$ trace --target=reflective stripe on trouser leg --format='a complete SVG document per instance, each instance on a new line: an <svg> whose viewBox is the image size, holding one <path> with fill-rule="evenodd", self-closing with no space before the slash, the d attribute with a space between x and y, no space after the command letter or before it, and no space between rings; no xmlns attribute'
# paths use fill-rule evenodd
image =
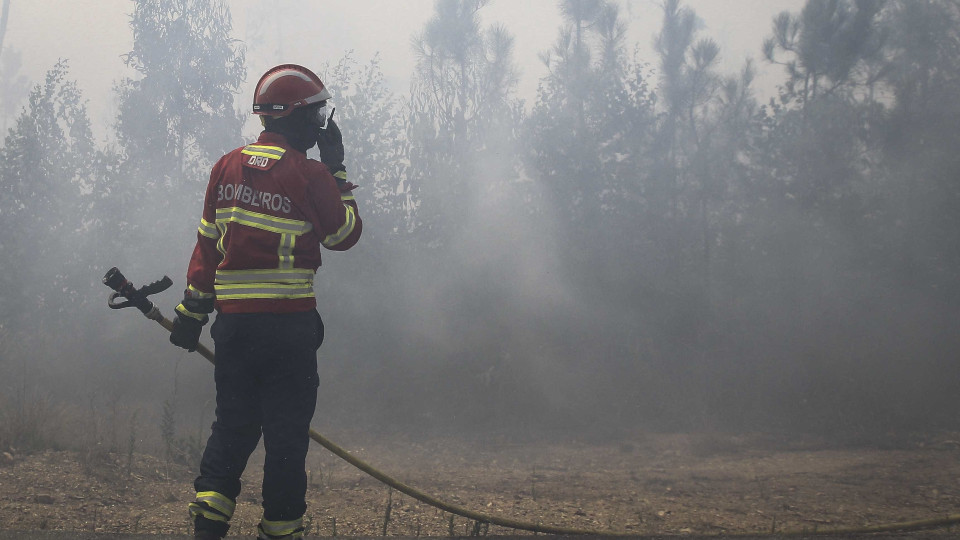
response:
<svg viewBox="0 0 960 540"><path fill-rule="evenodd" d="M302 517L297 519L288 521L271 521L263 518L258 526L260 538L266 540L290 540L302 538L304 529Z"/></svg>
<svg viewBox="0 0 960 540"><path fill-rule="evenodd" d="M235 502L228 497L215 491L204 491L197 493L196 500L194 504L198 506L202 504L208 508L217 512L228 520L232 517L235 509Z"/></svg>
<svg viewBox="0 0 960 540"><path fill-rule="evenodd" d="M224 495L214 491L197 492L196 500L189 505L189 512L196 531L203 530L209 531L221 537L225 535L229 527L228 522L235 510L235 502Z"/></svg>

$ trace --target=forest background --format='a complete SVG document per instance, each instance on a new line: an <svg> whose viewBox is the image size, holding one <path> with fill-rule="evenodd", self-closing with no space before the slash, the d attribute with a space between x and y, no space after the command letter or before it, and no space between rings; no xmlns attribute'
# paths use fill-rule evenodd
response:
<svg viewBox="0 0 960 540"><path fill-rule="evenodd" d="M627 35L620 2L562 0L556 42L540 56L547 69L532 104L517 99L513 37L503 26L480 23L485 1L436 2L430 20L411 38L417 60L409 93L399 95L386 85L379 57L324 59L316 68L333 93L365 227L360 244L348 253L328 255L315 283L328 338L322 349L317 427L391 433L574 437L612 437L635 431L768 431L873 440L901 432L957 429L960 398L960 279L960 2L953 0L810 0L798 11L779 14L756 44L762 62L777 66L780 79L774 98L758 100L751 61L731 73L720 70L721 46L703 30L695 11L676 0L664 0L652 57L642 57ZM100 277L114 265L140 285L170 273L177 285L155 299L168 317L179 299L210 167L223 153L244 143L248 97L238 91L248 78L245 43L235 40L228 3L192 0L131 2L132 50L123 58L137 75L117 80L112 137L99 142L92 131L83 89L71 78L69 59L50 67L43 82L28 81L19 71L17 51L4 45L8 0L0 27L0 94L5 104L26 93L22 106L5 108L0 177L0 448L137 448L195 460L213 415L211 366L167 344L165 333L135 312L109 311Z"/></svg>

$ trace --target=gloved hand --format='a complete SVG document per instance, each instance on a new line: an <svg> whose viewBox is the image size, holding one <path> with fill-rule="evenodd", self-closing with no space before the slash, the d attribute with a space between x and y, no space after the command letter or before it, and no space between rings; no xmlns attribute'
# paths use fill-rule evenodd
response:
<svg viewBox="0 0 960 540"><path fill-rule="evenodd" d="M194 318L178 313L176 317L173 321L173 327L170 337L170 342L177 346L193 352L197 349L204 322Z"/></svg>
<svg viewBox="0 0 960 540"><path fill-rule="evenodd" d="M326 129L322 129L318 130L317 141L317 145L322 162L330 169L332 174L345 169L343 165L344 157L344 150L341 131L333 119L333 111L329 117Z"/></svg>
<svg viewBox="0 0 960 540"><path fill-rule="evenodd" d="M207 314L212 312L214 308L214 296L210 294L205 294L189 286L184 292L184 299L175 309L176 315L170 337L170 342L177 346L192 352L197 349L200 335L203 327L209 319Z"/></svg>
<svg viewBox="0 0 960 540"><path fill-rule="evenodd" d="M337 183L338 190L342 193L348 193L359 186L356 185L344 179L335 176Z"/></svg>

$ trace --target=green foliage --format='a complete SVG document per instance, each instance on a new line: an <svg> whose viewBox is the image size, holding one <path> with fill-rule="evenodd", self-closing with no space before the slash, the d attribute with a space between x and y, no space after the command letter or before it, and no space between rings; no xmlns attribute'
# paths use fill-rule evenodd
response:
<svg viewBox="0 0 960 540"><path fill-rule="evenodd" d="M883 81L896 99L883 123L878 124L882 131L883 188L891 197L877 214L885 237L889 239L889 262L900 282L918 288L931 297L955 300L960 297L960 251L954 249L956 233L960 228L960 216L955 210L960 202L957 180L960 176L960 156L956 151L960 143L960 6L955 2L940 0L920 3L895 2L886 14L886 29L890 37L887 57L888 75Z"/></svg>
<svg viewBox="0 0 960 540"><path fill-rule="evenodd" d="M44 84L33 87L26 106L7 135L4 146L0 150L0 229L0 255L6 263L0 281L3 297L0 309L0 324L17 326L34 324L63 313L76 313L70 307L83 299L77 283L84 278L63 271L63 251L83 236L87 225L82 212L74 211L94 178L100 154L94 146L84 99L75 82L67 80L67 61L61 61L47 73ZM37 228L38 219L43 225Z"/></svg>
<svg viewBox="0 0 960 540"><path fill-rule="evenodd" d="M225 3L194 0L136 0L132 17L133 48L125 57L126 64L138 71L138 77L121 80L117 88L119 102L116 126L117 138L124 152L124 174L144 193L164 192L165 196L155 200L160 206L159 217L173 218L173 225L192 223L185 212L196 210L199 205L187 203L198 199L213 163L225 152L241 144L240 130L245 115L234 110L233 96L245 78L244 50L230 35L232 25L230 13ZM186 233L191 228L184 225L176 230Z"/></svg>
<svg viewBox="0 0 960 540"><path fill-rule="evenodd" d="M625 26L613 3L572 1L560 3L565 23L553 48L541 56L550 73L541 83L537 101L524 127L524 162L529 173L544 184L545 200L536 202L534 210L541 212L554 208L562 214L562 235L570 240L571 254L580 253L584 261L596 260L594 248L606 245L603 238L596 238L592 224L611 223L605 219L616 216L635 218L642 204L639 172L649 168L649 145L654 124L654 100L645 66L638 61L627 66L623 41Z"/></svg>
<svg viewBox="0 0 960 540"><path fill-rule="evenodd" d="M785 86L788 94L805 104L822 93L831 93L839 88L871 83L879 73L871 69L872 64L879 58L886 37L876 24L886 1L825 0L806 3L800 14L781 13L774 21L774 35L763 43L763 52L768 61L783 64L789 76ZM789 59L779 60L778 52L785 54Z"/></svg>
<svg viewBox="0 0 960 540"><path fill-rule="evenodd" d="M385 84L379 55L362 66L349 53L332 66L327 66L322 77L333 94L337 108L336 119L344 134L344 144L347 149L346 164L350 180L362 187L364 220L378 225L364 231L364 245L377 244L373 251L388 248L391 242L412 229L414 208L407 173L409 144L405 136L405 120L398 100Z"/></svg>
<svg viewBox="0 0 960 540"><path fill-rule="evenodd" d="M22 66L21 52L6 46L0 53L0 132L5 136L10 119L18 108L18 106L29 91L29 84L25 76L20 73Z"/></svg>
<svg viewBox="0 0 960 540"><path fill-rule="evenodd" d="M941 0L921 3L895 2L885 14L885 34L888 38L885 56L888 60L884 79L890 86L896 98L895 111L906 116L918 115L922 117L935 111L956 111L956 95L960 94L960 75L956 69L960 59L960 36L957 31L957 26L960 22L960 7L954 2Z"/></svg>
<svg viewBox="0 0 960 540"><path fill-rule="evenodd" d="M629 394L657 409L672 398L657 391L666 387L681 393L674 422L713 410L742 411L738 421L766 421L765 415L731 396L749 395L769 405L768 414L788 414L805 395L818 396L799 411L816 429L844 429L887 392L908 399L908 393L879 376L875 394L859 393L853 406L833 375L883 369L906 349L898 345L882 350L869 344L897 334L918 335L910 319L891 314L881 317L863 305L897 311L893 298L908 304L957 297L957 251L948 249L948 229L957 231L957 157L957 116L958 8L955 2L890 2L810 1L799 14L783 13L774 20L773 35L762 47L768 61L785 65L787 77L778 98L759 110L752 94L753 68L748 62L739 74L725 76L716 69L720 51L714 41L697 37L697 15L678 1L666 1L655 47L660 59L657 90L644 94L638 78L602 68L595 38L589 47L577 44L599 28L587 4L561 2L566 21L556 45L543 57L550 69L527 124L526 168L552 195L544 203L564 215L563 238L576 246L563 256L563 267L609 309L620 306L613 324L634 329L641 337L612 336L625 347L609 354L626 356L623 364L606 363ZM602 80L621 81L618 92L604 92L594 87ZM945 356L935 355L940 376L951 377ZM857 409L832 418L828 411L841 405ZM780 388L780 398L756 387ZM603 111L594 127L591 113ZM936 324L925 335L940 333Z"/></svg>
<svg viewBox="0 0 960 540"><path fill-rule="evenodd" d="M136 0L130 22L133 35L133 49L124 57L127 65L135 69L138 77L123 79L116 87L118 104L115 130L120 149L120 174L124 182L123 195L112 193L131 202L144 226L135 231L136 240L128 244L126 252L133 260L148 260L159 248L187 256L192 245L205 187L212 165L226 152L242 144L241 126L248 113L235 111L234 100L246 73L244 48L231 35L232 21L229 9L223 1L177 0Z"/></svg>
<svg viewBox="0 0 960 540"><path fill-rule="evenodd" d="M69 78L67 61L60 61L32 91L0 148L0 255L0 357L18 356L34 363L61 356L66 361L51 378L75 371L97 380L125 353L105 353L94 344L100 338L113 339L124 325L113 322L105 331L103 321L105 290L99 280L109 266L119 265L131 276L153 278L166 261L157 260L157 254L172 243L189 244L196 226L197 209L210 164L225 150L240 143L240 115L233 110L233 95L244 78L243 53L229 36L230 15L222 3L190 2L137 2L133 14L134 46L126 60L141 76L120 82L117 132L120 149L95 142L82 92ZM16 59L4 51L3 104L15 97ZM202 444L194 438L176 440L181 454L196 457ZM101 353L78 355L68 343ZM28 408L19 417L28 418Z"/></svg>
<svg viewBox="0 0 960 540"><path fill-rule="evenodd" d="M417 60L410 106L410 117L407 134L410 142L409 182L418 208L418 233L422 240L434 246L449 242L450 236L460 231L457 217L465 215L476 203L479 193L490 179L479 179L478 169L481 159L511 146L516 137L515 128L519 122L520 106L511 96L518 77L512 60L513 38L500 25L481 30L478 12L487 2L481 1L455 2L436 1L434 16L413 42ZM509 171L515 164L506 161L498 165Z"/></svg>

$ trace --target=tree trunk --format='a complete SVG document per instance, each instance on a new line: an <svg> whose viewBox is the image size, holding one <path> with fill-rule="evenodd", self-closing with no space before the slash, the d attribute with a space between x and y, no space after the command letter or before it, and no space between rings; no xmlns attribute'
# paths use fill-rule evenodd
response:
<svg viewBox="0 0 960 540"><path fill-rule="evenodd" d="M4 39L8 20L9 10L10 4L10 0L3 0L2 10L2 14L0 14L0 52L2 52Z"/></svg>

